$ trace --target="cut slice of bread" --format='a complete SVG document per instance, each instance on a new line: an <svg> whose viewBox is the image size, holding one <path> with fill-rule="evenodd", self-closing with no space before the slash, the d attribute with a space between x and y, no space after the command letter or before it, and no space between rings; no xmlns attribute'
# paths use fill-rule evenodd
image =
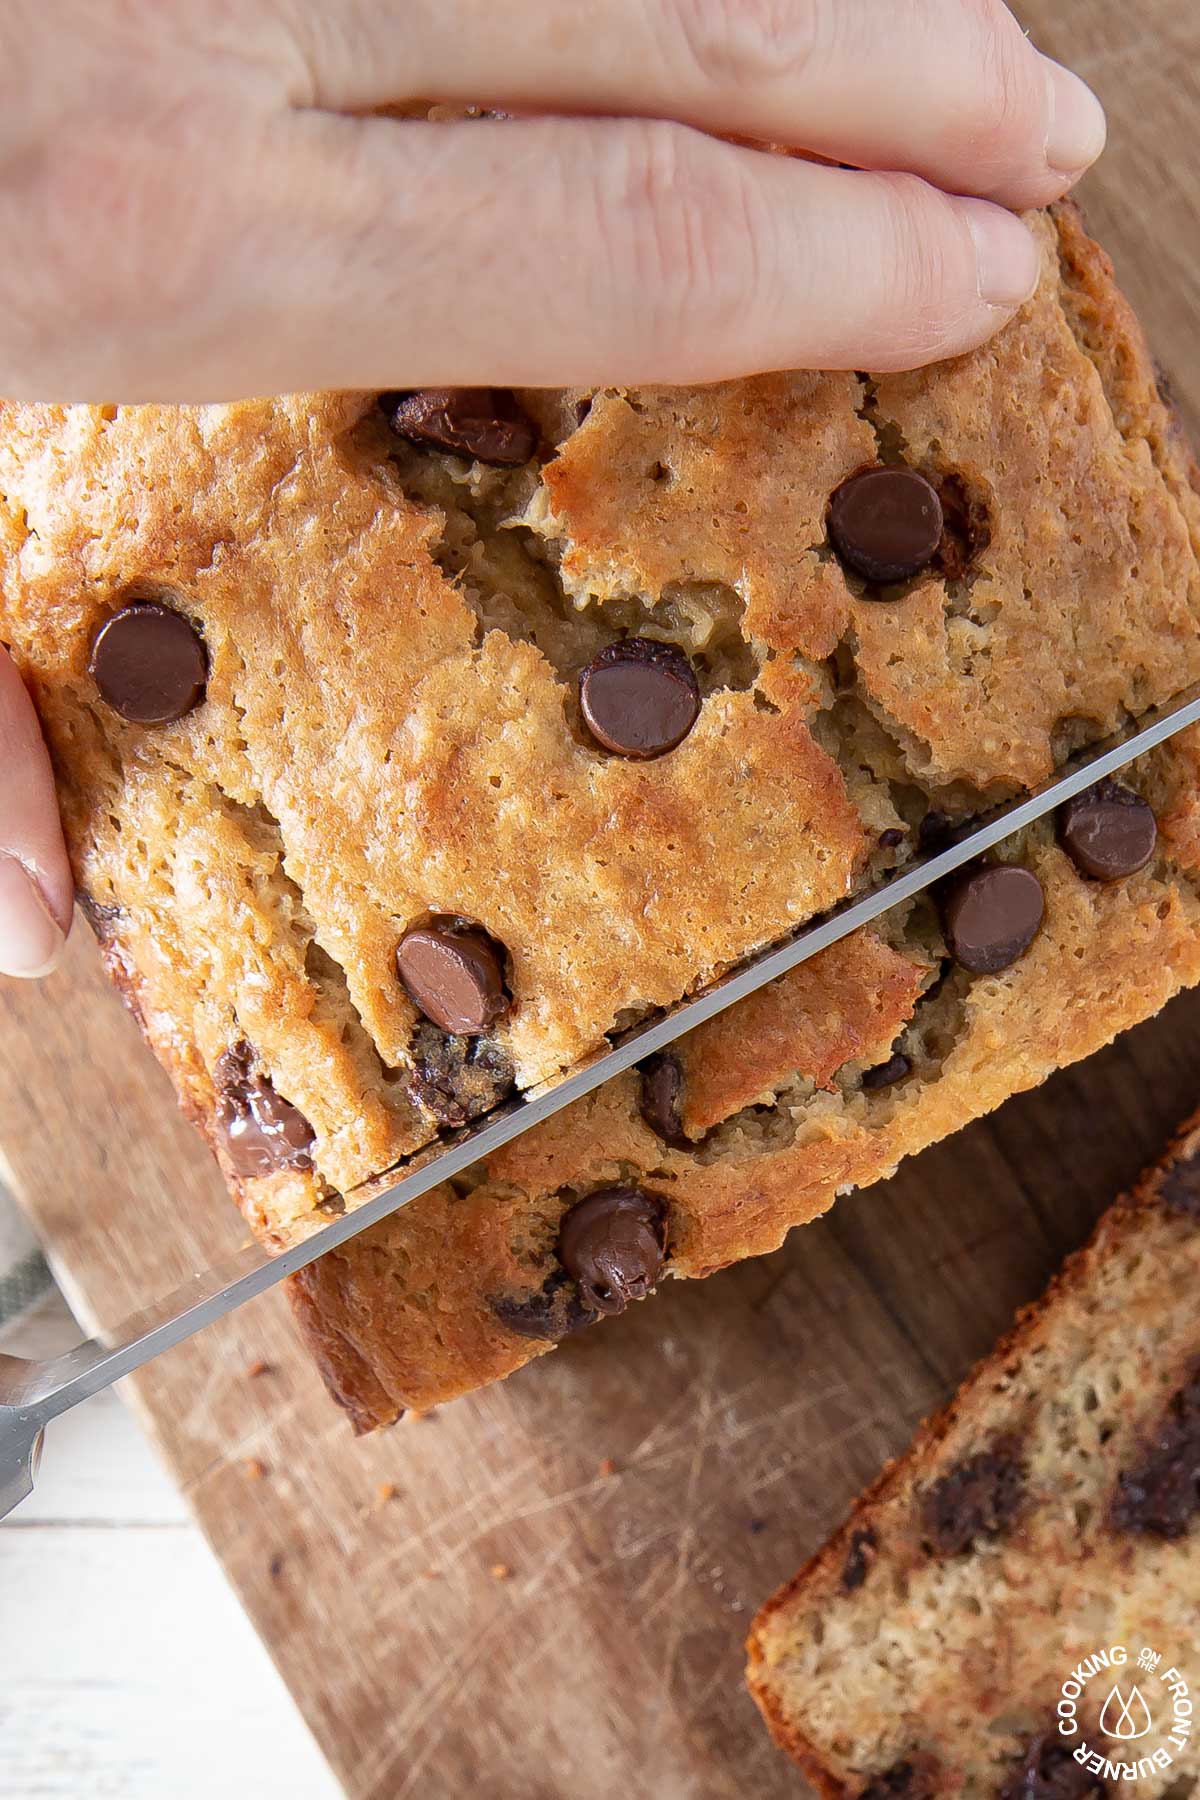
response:
<svg viewBox="0 0 1200 1800"><path fill-rule="evenodd" d="M856 1505L843 1527L758 1615L749 1640L749 1686L774 1736L825 1796L925 1800L944 1795L1020 1800L1073 1800L1102 1795L1190 1795L1200 1774L1200 1716L1192 1730L1192 1707L1200 1686L1200 1118L1195 1115L1161 1164L1106 1214L1088 1246L1070 1259L1049 1290Z"/></svg>

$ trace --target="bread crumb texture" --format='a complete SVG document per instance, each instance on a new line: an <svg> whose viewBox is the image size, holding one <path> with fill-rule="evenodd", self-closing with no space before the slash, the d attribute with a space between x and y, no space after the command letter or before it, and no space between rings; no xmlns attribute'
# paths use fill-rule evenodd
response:
<svg viewBox="0 0 1200 1800"><path fill-rule="evenodd" d="M1188 1795L1200 1772L1194 1721L1181 1727L1168 1672L1176 1668L1193 1704L1198 1682L1196 1597L1200 1575L1200 1330L1194 1302L1200 1271L1200 1115L1162 1166L1106 1215L1088 1247L1070 1260L1054 1284L858 1504L843 1528L757 1616L749 1641L750 1687L776 1740L830 1800L896 1795L908 1800ZM1114 1683L1126 1699L1137 1684L1147 1711L1132 1702L1135 1740L1122 1735L1119 1703L1104 1713ZM1119 1767L1116 1775L1074 1761L1079 1744Z"/></svg>
<svg viewBox="0 0 1200 1800"><path fill-rule="evenodd" d="M396 433L376 395L305 396L194 409L0 406L0 632L31 686L51 745L80 895L112 971L260 1236L277 1242L377 1190L400 1158L504 1095L574 1062L612 1028L679 997L913 854L930 812L960 820L1044 777L1074 748L1200 678L1200 512L1192 461L1110 268L1069 207L1033 219L1045 266L1037 296L997 340L967 358L906 376L784 373L701 389L518 394L538 450L519 466L494 466ZM1044 824L1004 850L1042 880L1047 918L1025 958L993 977L950 966L934 903L926 899L826 953L678 1046L669 1122L647 1105L642 1076L631 1074L296 1278L291 1298L332 1390L364 1430L507 1373L589 1318L556 1254L563 1213L597 1187L646 1184L667 1206L665 1272L695 1277L766 1249L852 1187L1106 1041L1200 975L1198 740L1165 749L1129 777L1159 814L1159 851L1146 870L1108 886L1083 879ZM678 746L647 760L603 749L580 711L578 676L595 656L633 636L676 646L696 672L699 716ZM912 580L874 588L839 561L828 536L829 498L852 474L881 462L915 467L938 494L946 525L936 557ZM201 704L162 724L135 723L106 702L91 668L96 634L118 611L150 600L189 620L202 641L208 677ZM396 972L403 934L445 917L481 929L502 953L507 1012L483 1037L452 1037L421 1016ZM894 1056L902 1080L863 1084ZM273 1131L287 1156L249 1155ZM239 1154L228 1121L253 1127Z"/></svg>

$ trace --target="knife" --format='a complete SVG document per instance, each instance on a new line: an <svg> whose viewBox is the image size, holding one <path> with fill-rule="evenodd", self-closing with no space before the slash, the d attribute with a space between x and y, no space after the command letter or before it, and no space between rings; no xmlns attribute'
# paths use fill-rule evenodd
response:
<svg viewBox="0 0 1200 1800"><path fill-rule="evenodd" d="M745 960L698 995L614 1038L581 1065L519 1096L397 1165L393 1183L319 1228L303 1225L278 1252L254 1242L192 1277L172 1293L103 1335L52 1359L36 1360L0 1355L0 1519L31 1492L47 1423L381 1220L773 980L950 875L1012 835L1189 726L1200 723L1200 684L1131 727L1081 753L1061 772L1024 797L1001 805L957 842L887 878L870 891L805 924L787 940Z"/></svg>

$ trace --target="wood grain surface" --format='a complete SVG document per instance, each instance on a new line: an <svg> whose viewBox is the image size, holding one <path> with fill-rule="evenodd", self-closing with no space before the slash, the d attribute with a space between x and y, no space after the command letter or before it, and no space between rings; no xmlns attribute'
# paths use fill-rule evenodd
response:
<svg viewBox="0 0 1200 1800"><path fill-rule="evenodd" d="M271 1295L145 1370L130 1392L352 1800L441 1800L475 1791L493 1800L794 1796L804 1785L769 1745L742 1687L742 1638L754 1606L816 1546L859 1488L963 1374L1200 1096L1200 995L1187 997L1082 1069L1066 1072L798 1234L776 1255L700 1284L670 1284L653 1303L568 1344L503 1385L371 1440L353 1441L292 1338L283 1301ZM113 1320L233 1242L238 1228L212 1163L177 1112L168 1086L102 978L85 930L77 931L66 969L42 989L0 988L0 1138L7 1174L37 1225L72 1300L91 1323ZM1041 44L1085 71L1111 108L1113 147L1084 193L1090 221L1114 254L1193 426L1200 422L1199 8L1165 0L1038 0L1023 10Z"/></svg>

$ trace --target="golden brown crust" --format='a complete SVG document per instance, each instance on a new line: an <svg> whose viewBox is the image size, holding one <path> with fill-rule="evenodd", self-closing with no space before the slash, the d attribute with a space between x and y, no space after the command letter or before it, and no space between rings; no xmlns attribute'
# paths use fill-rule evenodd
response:
<svg viewBox="0 0 1200 1800"><path fill-rule="evenodd" d="M368 1191L438 1124L414 1079L416 1014L395 975L398 936L430 911L476 918L508 946L514 1006L496 1046L528 1080L574 1059L626 1012L667 1002L913 852L916 822L930 802L960 812L1045 772L1070 744L1200 677L1200 503L1136 324L1070 208L1037 220L1045 277L1032 305L985 351L908 377L783 374L699 390L523 395L543 435L543 460L508 475L412 448L391 437L370 396L309 396L207 409L0 407L0 628L32 686L51 742L78 882L102 921L107 960L262 1237L314 1224L326 1195ZM1024 963L995 981L955 975L926 995L944 947L928 904L831 953L681 1045L688 1151L664 1143L643 1120L633 1075L493 1159L477 1186L426 1202L298 1282L293 1298L340 1397L363 1426L510 1371L568 1328L554 1245L564 1207L601 1180L644 1178L670 1197L669 1271L691 1277L764 1250L854 1186L1104 1041L1199 975L1194 751L1179 745L1138 773L1163 818L1165 859L1115 892L1085 885L1040 831L1019 847L1047 884L1048 924ZM880 604L830 554L824 521L831 491L862 463L904 454L940 484L953 525L934 569ZM679 643L696 662L704 698L699 723L678 750L649 764L601 753L582 729L572 681L588 656L632 631ZM124 599L160 592L202 630L211 667L206 702L174 725L126 725L100 701L86 667L94 629ZM218 1059L238 1040L315 1130L315 1169L239 1181L216 1129ZM864 1093L860 1076L899 1040L914 1072L896 1088Z"/></svg>
<svg viewBox="0 0 1200 1800"><path fill-rule="evenodd" d="M858 1498L843 1525L758 1612L747 1642L749 1688L775 1740L828 1800L852 1800L896 1751L906 1761L922 1755L940 1770L930 1795L996 1792L1022 1727L1050 1729L1061 1681L1082 1653L1121 1638L1122 1627L1150 1636L1152 1619L1140 1613L1128 1557L1139 1554L1152 1565L1144 1599L1152 1600L1159 1575L1155 1545L1142 1539L1139 1553L1121 1549L1106 1511L1122 1460L1135 1456L1172 1385L1193 1367L1200 1339L1190 1301L1200 1257L1198 1221L1162 1201L1172 1170L1189 1165L1196 1205L1200 1208L1200 1112L1183 1124L1162 1160L1106 1212L1088 1245L1069 1257L1040 1300L1021 1310L1010 1330L968 1376L950 1403L920 1426L911 1445ZM981 1651L965 1679L973 1739L956 1760L953 1726L940 1717L941 1688L955 1680L954 1670L912 1666L897 1715L875 1711L877 1698L861 1680L875 1631L906 1636L909 1622L886 1616L889 1605L925 1579L930 1556L911 1542L921 1502L941 1473L1009 1432L1021 1441L1031 1493L1011 1551L991 1559L994 1617L986 1602L972 1629ZM854 1626L836 1681L845 1714L829 1734L831 1712L817 1698L826 1678L794 1665L816 1619L847 1616L880 1583L889 1584L871 1616ZM1036 1512L1058 1486L1080 1498L1080 1521L1052 1544L1038 1538ZM1062 1560L1080 1617L1038 1591L1038 1561ZM1077 1405L1080 1416L1099 1410L1104 1420L1095 1437L1107 1454L1083 1458L1066 1422ZM1160 1572L1186 1605L1192 1589L1177 1558ZM844 1578L865 1538L871 1549L864 1575L847 1585ZM1055 1415L1049 1430L1038 1435L1038 1414ZM1043 1669L1057 1673L1049 1685L1037 1679ZM954 1604L944 1587L937 1604ZM1079 1391L1067 1402L1064 1384Z"/></svg>

